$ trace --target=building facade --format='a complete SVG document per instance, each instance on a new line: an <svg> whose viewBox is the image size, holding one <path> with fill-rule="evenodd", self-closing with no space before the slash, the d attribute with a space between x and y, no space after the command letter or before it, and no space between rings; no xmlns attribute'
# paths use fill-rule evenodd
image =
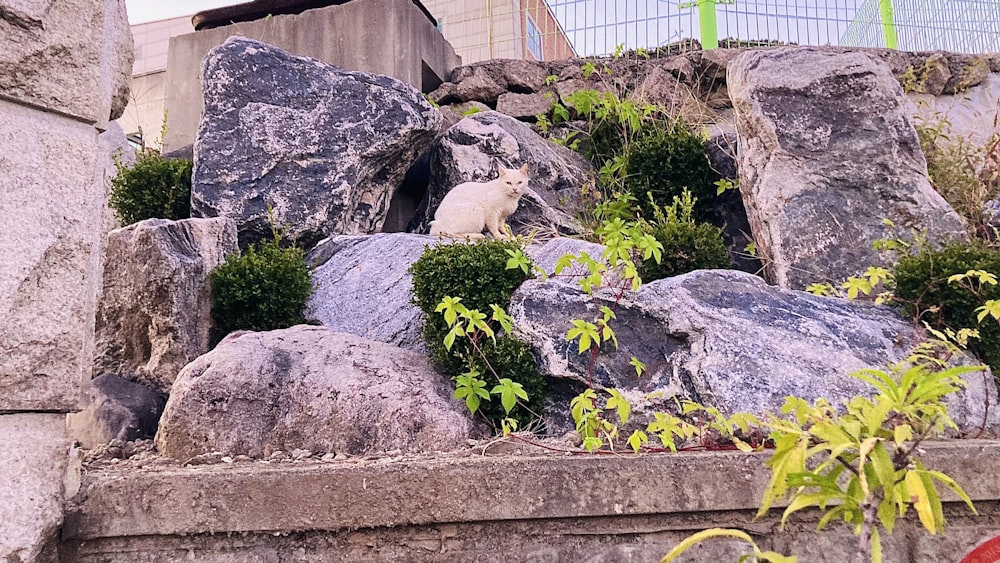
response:
<svg viewBox="0 0 1000 563"><path fill-rule="evenodd" d="M462 58L464 64L499 58L539 60L559 60L576 56L574 49L556 18L545 0L421 0L438 21L438 27Z"/></svg>

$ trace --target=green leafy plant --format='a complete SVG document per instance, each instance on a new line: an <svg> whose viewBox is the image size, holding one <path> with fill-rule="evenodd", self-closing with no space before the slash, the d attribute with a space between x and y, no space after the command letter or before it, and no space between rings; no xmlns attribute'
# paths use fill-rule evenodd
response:
<svg viewBox="0 0 1000 563"><path fill-rule="evenodd" d="M711 203L716 197L718 190L716 183L720 180L719 174L712 169L706 153L706 140L702 133L679 118L665 123L646 126L627 149L626 183L629 190L642 204L644 216L652 218L655 206L667 206L685 190L690 191L695 201L694 218L701 223L711 218Z"/></svg>
<svg viewBox="0 0 1000 563"><path fill-rule="evenodd" d="M409 270L413 277L413 301L425 314L424 337L430 349L433 363L451 377L465 377L455 383L479 380L486 375L519 384L529 398L509 412L505 411L501 402L490 400L490 388L480 387L487 396L470 391L463 392L478 395L482 404L476 403L476 412L480 412L498 428L502 428L507 418L514 419L524 426L537 418L536 413L541 412L545 395L545 383L538 371L530 347L509 334L509 330L496 330L494 317L487 321L482 311L493 311L507 304L515 289L532 274L533 265L523 254L520 241L490 240L473 243L442 244L427 249ZM478 320L471 325L465 314L474 315ZM476 372L476 377L470 380L467 375ZM453 303L442 308L442 303Z"/></svg>
<svg viewBox="0 0 1000 563"><path fill-rule="evenodd" d="M782 518L782 526L792 513L815 506L825 513L817 525L820 530L836 518L852 525L859 539L858 550L864 558L882 562L880 528L891 534L897 518L913 508L927 531L934 534L944 526L944 518L935 482L947 485L975 511L970 499L955 481L943 473L926 469L917 457L921 442L954 425L943 402L944 398L964 386L963 374L982 370L979 366L944 367L914 357L887 370L864 369L851 375L870 383L877 391L873 398L856 397L848 403L846 412L841 414L822 398L811 405L798 398L789 398L782 409L783 417L771 416L768 424L775 439L775 451L767 463L772 473L757 516L764 515L775 501L787 497L788 503Z"/></svg>
<svg viewBox="0 0 1000 563"><path fill-rule="evenodd" d="M129 167L116 158L115 165L118 173L111 181L111 189L109 204L121 221L126 225L151 218L159 218L176 220L190 217L190 198L192 167L192 161L185 159L166 159L153 150L137 154L135 163Z"/></svg>
<svg viewBox="0 0 1000 563"><path fill-rule="evenodd" d="M298 247L282 248L280 236L275 232L274 238L263 242L257 247L251 245L243 255L230 255L225 262L213 271L211 276L212 312L217 339L235 330L263 331L289 327L304 322L303 315L305 304L313 289L310 271L304 260L303 251Z"/></svg>
<svg viewBox="0 0 1000 563"><path fill-rule="evenodd" d="M1000 289L987 278L980 278L975 272L989 273L1000 272L1000 253L980 242L969 244L950 244L938 250L924 249L917 254L902 256L895 268L895 296L905 307L908 313L927 323L934 329L958 331L965 328L978 328L980 338L969 342L969 350L977 354L996 373L1000 373L1000 324L993 315L996 300L1000 299Z"/></svg>
<svg viewBox="0 0 1000 563"><path fill-rule="evenodd" d="M730 268L732 264L729 254L722 237L722 229L707 223L696 223L693 216L696 200L686 188L680 197L674 196L672 204L664 209L653 203L653 208L656 219L652 230L653 235L662 246L662 259L658 261L643 261L641 274L648 281L674 276L700 269Z"/></svg>
<svg viewBox="0 0 1000 563"><path fill-rule="evenodd" d="M854 397L842 412L822 398L811 404L799 397L788 397L779 414L769 414L764 424L774 442L774 452L766 463L772 472L756 517L763 517L778 500L787 502L780 522L783 528L793 513L812 507L822 511L818 531L835 521L847 522L858 538L857 550L863 561L883 562L881 534L892 533L897 519L913 508L925 529L933 535L942 529L945 522L937 484L946 485L976 513L975 507L961 486L946 474L926 468L918 457L923 442L953 425L943 399L966 385L960 376L984 369L980 366L950 366L938 356L948 356L956 350L950 345L923 344L906 360L886 370L864 369L851 374L874 387L874 397ZM795 561L779 554L761 552L750 539L737 530L710 529L688 537L663 559L669 562L701 540L732 535L750 542L757 561Z"/></svg>

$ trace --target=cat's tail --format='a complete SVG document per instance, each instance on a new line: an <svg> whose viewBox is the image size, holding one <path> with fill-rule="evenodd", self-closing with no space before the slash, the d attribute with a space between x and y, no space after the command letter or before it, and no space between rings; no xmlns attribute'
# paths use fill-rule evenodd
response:
<svg viewBox="0 0 1000 563"><path fill-rule="evenodd" d="M429 234L433 236L437 236L442 234L438 229L437 224L436 226L437 221L435 220L436 221L431 221L429 224Z"/></svg>

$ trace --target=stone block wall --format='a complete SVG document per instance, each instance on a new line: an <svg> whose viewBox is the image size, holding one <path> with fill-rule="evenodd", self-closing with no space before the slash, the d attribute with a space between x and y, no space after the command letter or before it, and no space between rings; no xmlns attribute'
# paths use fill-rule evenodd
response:
<svg viewBox="0 0 1000 563"><path fill-rule="evenodd" d="M133 54L124 0L0 0L0 195L0 215L5 221L0 233L0 561L45 561L53 558L55 533L61 522L64 496L73 488L70 467L70 444L65 431L65 414L80 409L82 387L90 373L94 342L93 333L95 298L100 278L99 246L104 194L105 165L99 158L98 134L122 112L127 98Z"/></svg>

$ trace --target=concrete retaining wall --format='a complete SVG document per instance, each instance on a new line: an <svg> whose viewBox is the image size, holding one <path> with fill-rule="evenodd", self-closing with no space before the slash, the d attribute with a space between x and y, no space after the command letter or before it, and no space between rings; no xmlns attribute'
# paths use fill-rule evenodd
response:
<svg viewBox="0 0 1000 563"><path fill-rule="evenodd" d="M715 526L738 527L754 536L761 547L797 554L802 562L841 562L853 559L856 539L843 525L818 536L814 531L817 513L796 516L786 532L777 531L780 508L759 522L752 519L769 474L762 464L768 453L715 452L633 456L456 456L321 463L242 463L186 468L101 471L89 473L78 504L67 516L61 551L63 561L94 562L155 562L186 559L210 562L365 561L656 561L681 539L695 531ZM884 539L886 562L956 561L980 543L1000 533L1000 442L967 441L929 446L925 462L955 477L975 501L981 516L974 516L951 495L946 495L949 527L944 535L928 536L911 517L898 524L894 534ZM739 542L716 540L703 544L687 561L735 561L744 548Z"/></svg>
<svg viewBox="0 0 1000 563"><path fill-rule="evenodd" d="M427 93L436 88L461 60L422 10L410 0L353 0L345 4L307 11L297 15L283 15L253 22L245 22L175 37L170 40L166 84L167 131L163 146L166 152L181 150L193 144L201 116L203 103L200 75L201 61L207 53L233 35L240 35L274 45L300 56L309 56L343 68L393 76Z"/></svg>

